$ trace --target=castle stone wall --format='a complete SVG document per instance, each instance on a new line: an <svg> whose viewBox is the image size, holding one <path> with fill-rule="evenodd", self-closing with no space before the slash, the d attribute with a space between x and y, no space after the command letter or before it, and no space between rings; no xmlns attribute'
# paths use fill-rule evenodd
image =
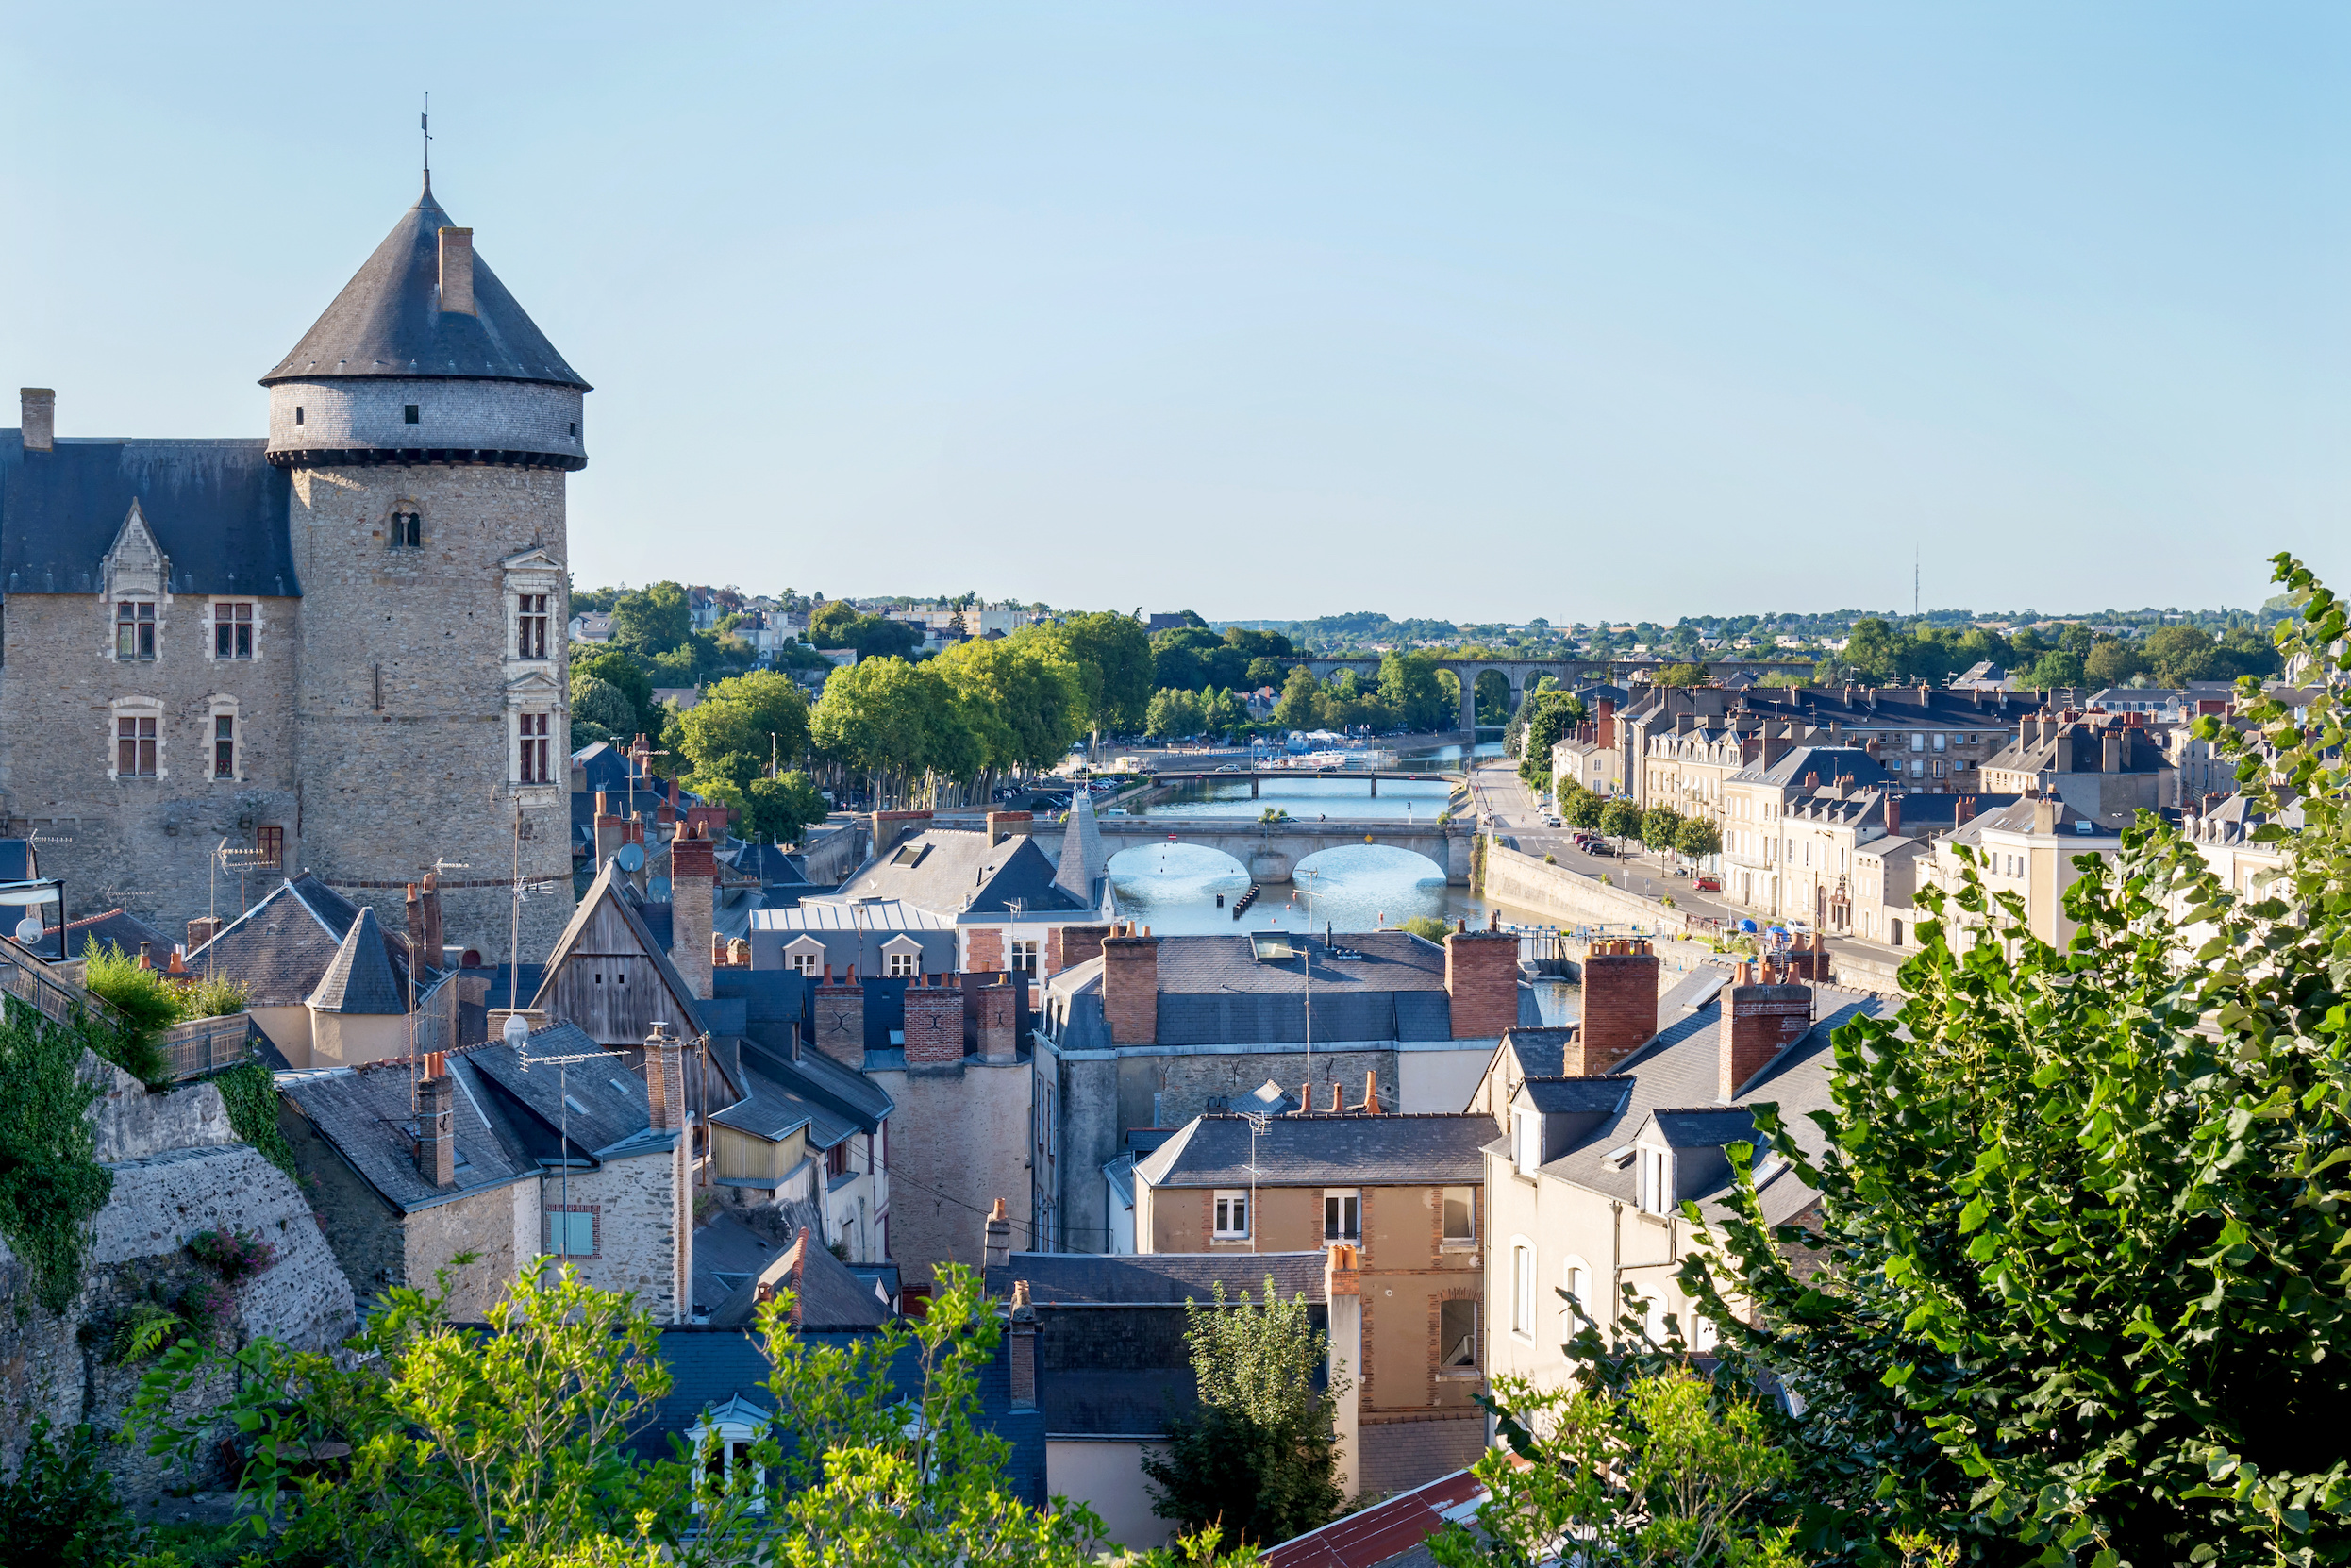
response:
<svg viewBox="0 0 2351 1568"><path fill-rule="evenodd" d="M336 448L487 448L584 456L583 393L578 388L547 384L442 378L399 379L369 376L332 380L280 382L271 387L269 447L273 452ZM404 410L414 404L419 422L408 425Z"/></svg>

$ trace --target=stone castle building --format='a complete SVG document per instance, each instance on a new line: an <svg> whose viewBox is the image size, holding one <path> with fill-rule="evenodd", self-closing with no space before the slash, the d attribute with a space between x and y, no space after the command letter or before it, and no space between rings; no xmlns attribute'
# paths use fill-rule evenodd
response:
<svg viewBox="0 0 2351 1568"><path fill-rule="evenodd" d="M212 910L226 916L303 867L401 930L406 886L440 865L447 942L492 956L509 953L516 874L533 890L519 904L523 957L542 956L569 920L566 475L584 466L583 379L565 362L432 196L425 190L296 346L260 379L270 395L265 440L58 438L54 392L25 389L21 430L0 430L0 810L10 833L35 839L43 874L63 877L71 914L119 905L169 930Z"/></svg>

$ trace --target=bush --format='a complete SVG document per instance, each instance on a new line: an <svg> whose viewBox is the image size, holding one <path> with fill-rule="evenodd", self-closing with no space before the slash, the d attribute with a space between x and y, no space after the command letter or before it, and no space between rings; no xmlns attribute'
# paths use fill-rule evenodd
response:
<svg viewBox="0 0 2351 1568"><path fill-rule="evenodd" d="M8 1088L0 1097L0 1235L30 1273L38 1299L52 1311L62 1311L77 1293L91 1241L89 1223L105 1206L111 1193L112 1174L94 1160L95 1134L87 1111L102 1092L82 1071L84 1053L115 1042L114 1032L92 1024L56 1025L25 1007L10 1004L0 1014L0 1076Z"/></svg>
<svg viewBox="0 0 2351 1568"><path fill-rule="evenodd" d="M178 987L182 1020L198 1018L229 1017L246 1010L250 993L247 985L242 981L218 976L202 977Z"/></svg>
<svg viewBox="0 0 2351 1568"><path fill-rule="evenodd" d="M88 991L111 1005L126 1023L125 1030L105 1036L105 1043L92 1047L101 1055L153 1088L169 1082L170 1067L160 1043L163 1031L182 1018L178 988L160 972L142 967L134 957L125 955L119 945L109 944L91 951L87 957L85 981Z"/></svg>
<svg viewBox="0 0 2351 1568"><path fill-rule="evenodd" d="M232 1285L262 1272L277 1259L275 1245L256 1233L240 1230L207 1230L192 1235L184 1245L191 1256L215 1272L223 1281Z"/></svg>
<svg viewBox="0 0 2351 1568"><path fill-rule="evenodd" d="M9 1560L59 1565L63 1568L110 1568L128 1560L139 1548L141 1532L127 1510L113 1494L110 1477L102 1466L100 1443L87 1425L72 1428L61 1447L52 1443L47 1417L34 1418L28 1446L14 1481L0 1480L0 1540L6 1540Z"/></svg>
<svg viewBox="0 0 2351 1568"><path fill-rule="evenodd" d="M1399 928L1441 945L1449 930L1443 919L1432 916L1422 915L1408 918L1401 923Z"/></svg>
<svg viewBox="0 0 2351 1568"><path fill-rule="evenodd" d="M292 1152L277 1123L278 1103L271 1072L259 1062L249 1062L218 1074L211 1080L223 1097L232 1127L238 1136L292 1178L301 1179Z"/></svg>

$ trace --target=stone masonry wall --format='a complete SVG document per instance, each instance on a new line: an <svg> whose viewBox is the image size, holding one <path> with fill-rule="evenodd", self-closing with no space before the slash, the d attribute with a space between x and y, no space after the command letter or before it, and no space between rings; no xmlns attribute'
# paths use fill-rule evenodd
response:
<svg viewBox="0 0 2351 1568"><path fill-rule="evenodd" d="M1028 1150L1033 1071L1029 1060L992 1066L969 1058L960 1066L875 1071L869 1076L891 1095L897 1108L888 1125L891 1252L908 1283L929 1283L939 1263L951 1260L976 1269L983 1263L983 1218L995 1197L1005 1198L1013 1226L1012 1246L1023 1251L1035 1246Z"/></svg>
<svg viewBox="0 0 2351 1568"><path fill-rule="evenodd" d="M1119 1136L1128 1127L1152 1126L1152 1095L1159 1095L1159 1126L1178 1128L1208 1109L1210 1097L1225 1096L1234 1107L1270 1078L1295 1099L1310 1069L1303 1047L1270 1053L1194 1054L1123 1058L1119 1062ZM1332 1084L1339 1085L1346 1109L1360 1106L1366 1072L1376 1074L1382 1106L1393 1111L1401 1103L1396 1053L1391 1049L1317 1051L1311 1057L1316 1109L1328 1109Z"/></svg>
<svg viewBox="0 0 2351 1568"><path fill-rule="evenodd" d="M0 787L12 831L34 835L42 875L63 877L74 918L119 906L180 940L188 919L216 906L226 915L239 909L239 878L213 879L208 855L224 837L235 847L252 847L259 826L280 827L288 867L301 863L292 709L300 600L255 596L255 657L250 660L211 659L210 599L203 595L157 595L157 658L150 661L113 659L113 603L94 596L12 593L0 625ZM112 778L117 698L158 702L158 776ZM237 728L236 777L211 777L214 699L233 699ZM255 898L275 885L279 872L253 871L243 880Z"/></svg>
<svg viewBox="0 0 2351 1568"><path fill-rule="evenodd" d="M304 835L309 866L349 897L374 905L392 929L402 928L404 887L439 860L460 863L442 882L445 938L494 958L509 953L508 878L514 862L517 801L526 837L520 846L523 876L550 886L523 904L521 944L525 958L542 958L571 915L568 801L561 762L568 750L567 658L562 634L568 609L559 575L551 597L549 659L526 663L513 659L509 587L500 562L536 546L559 564L566 558L564 475L560 471L431 465L294 470L291 508L292 550L304 585L304 637L296 700ZM508 688L520 681L535 690L534 705L548 709L555 784L516 793L509 787L516 741ZM392 548L388 522L395 509L422 514L422 548Z"/></svg>
<svg viewBox="0 0 2351 1568"><path fill-rule="evenodd" d="M670 1322L678 1304L675 1262L679 1242L678 1210L680 1155L675 1149L616 1160L597 1171L571 1172L569 1207L595 1212L597 1250L592 1257L572 1259L579 1278L599 1288L632 1292L658 1321ZM560 1178L542 1180L542 1202L546 1212L564 1206ZM559 1259L545 1264L550 1278Z"/></svg>

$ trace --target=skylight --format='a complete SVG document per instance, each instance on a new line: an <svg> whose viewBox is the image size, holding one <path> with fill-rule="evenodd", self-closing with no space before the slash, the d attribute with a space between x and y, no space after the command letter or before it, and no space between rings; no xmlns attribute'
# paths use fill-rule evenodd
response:
<svg viewBox="0 0 2351 1568"><path fill-rule="evenodd" d="M1297 956L1287 934L1279 931L1251 933L1253 958L1259 961L1288 959Z"/></svg>
<svg viewBox="0 0 2351 1568"><path fill-rule="evenodd" d="M589 1114L588 1109L575 1098L567 1094L563 1098L563 1104L575 1113L585 1116Z"/></svg>

